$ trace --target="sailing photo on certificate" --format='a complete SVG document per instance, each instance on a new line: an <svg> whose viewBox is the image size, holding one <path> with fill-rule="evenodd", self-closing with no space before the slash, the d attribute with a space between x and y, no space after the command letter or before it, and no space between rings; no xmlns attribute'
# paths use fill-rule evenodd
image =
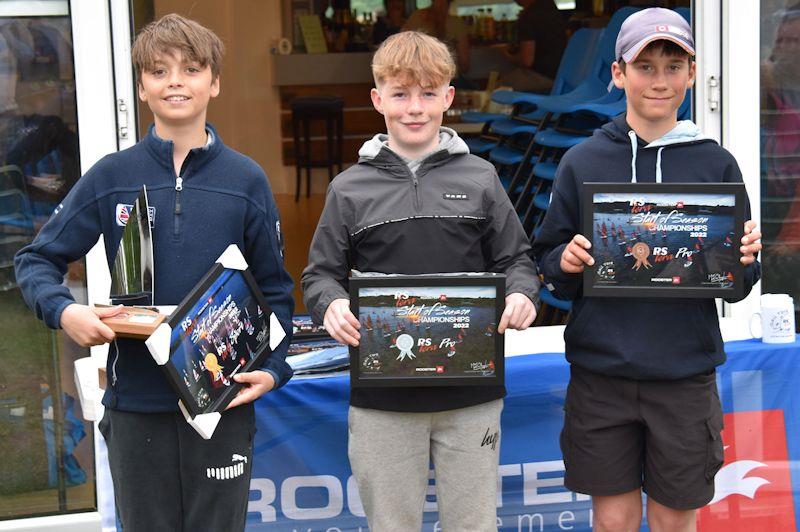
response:
<svg viewBox="0 0 800 532"><path fill-rule="evenodd" d="M741 237L742 225L735 190L701 193L688 188L683 191L594 191L591 196L591 217L586 220L592 227L584 226L592 245L593 267L587 269L589 293L596 289L606 295L635 295L627 292L612 293L606 288L657 289L648 295L667 295L685 297L700 296L688 290L712 290L733 290L740 273L740 267L737 243ZM678 289L676 294L666 294L666 289L672 292Z"/></svg>

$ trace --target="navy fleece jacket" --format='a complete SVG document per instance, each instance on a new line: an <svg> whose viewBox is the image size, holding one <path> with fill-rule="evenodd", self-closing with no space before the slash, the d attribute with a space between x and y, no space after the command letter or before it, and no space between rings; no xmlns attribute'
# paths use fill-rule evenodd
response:
<svg viewBox="0 0 800 532"><path fill-rule="evenodd" d="M79 180L31 244L19 251L15 258L17 280L27 303L50 328L59 328L62 310L75 300L62 282L68 263L82 258L103 234L109 268L113 265L124 227L120 214L124 206L133 204L143 183L147 188L152 215L155 262L154 305L177 305L212 266L229 244L236 244L242 250L252 272L268 303L287 333L287 337L268 357L262 368L272 374L278 387L288 381L293 373L284 359L291 334L291 318L293 310L292 282L283 265L279 217L266 176L254 161L225 146L212 126L208 125L211 142L204 147L191 150L183 165L179 187L173 164L173 143L158 138L151 126L149 134L133 147L105 156ZM119 338L110 345L107 372L109 381L103 401L105 406L121 410L143 412L165 412L177 410L177 397L141 340Z"/></svg>
<svg viewBox="0 0 800 532"><path fill-rule="evenodd" d="M696 126L686 120L662 138L649 144L638 138L627 123L624 113L593 133L592 137L569 150L560 162L549 207L533 250L546 284L559 298L575 300L564 335L567 359L571 363L600 374L637 379L678 379L709 371L726 361L714 299L582 298L582 275L564 273L560 267L560 257L569 241L581 231L582 191L584 182L644 182L689 183L742 182L742 176L734 157L714 141L701 136ZM760 278L760 263L756 262L744 269L745 297Z"/></svg>

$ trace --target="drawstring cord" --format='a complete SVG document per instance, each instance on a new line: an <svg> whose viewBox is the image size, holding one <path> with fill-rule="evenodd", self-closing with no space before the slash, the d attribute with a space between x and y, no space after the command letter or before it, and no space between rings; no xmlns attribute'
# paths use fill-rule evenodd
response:
<svg viewBox="0 0 800 532"><path fill-rule="evenodd" d="M637 183L636 165L638 146L638 140L635 131L631 130L628 133L631 143L632 156L631 161L631 183ZM662 183L661 158L664 147L662 145L659 149L657 153L655 183Z"/></svg>
<svg viewBox="0 0 800 532"><path fill-rule="evenodd" d="M661 157L664 147L660 147L657 153L656 168L656 183L661 183L662 181L661 162Z"/></svg>

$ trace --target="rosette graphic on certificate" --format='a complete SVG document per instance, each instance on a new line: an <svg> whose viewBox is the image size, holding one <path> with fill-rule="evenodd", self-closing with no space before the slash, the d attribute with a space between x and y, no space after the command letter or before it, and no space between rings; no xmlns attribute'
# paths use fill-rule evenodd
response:
<svg viewBox="0 0 800 532"><path fill-rule="evenodd" d="M731 183L708 184L586 183L584 191L583 233L592 243L591 253L596 263L584 270L584 296L651 297L737 297L741 292L742 265L739 260L739 243L743 234L745 196L744 185Z"/></svg>
<svg viewBox="0 0 800 532"><path fill-rule="evenodd" d="M361 338L359 347L351 349L351 381L354 386L409 386L432 385L497 384L502 382L502 338L496 331L504 296L504 276L495 274L447 274L418 276L383 276L351 277L351 307L361 323Z"/></svg>

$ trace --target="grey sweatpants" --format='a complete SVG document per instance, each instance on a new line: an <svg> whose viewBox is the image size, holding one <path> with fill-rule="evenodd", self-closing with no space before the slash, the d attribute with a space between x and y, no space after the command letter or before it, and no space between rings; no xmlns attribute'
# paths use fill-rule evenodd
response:
<svg viewBox="0 0 800 532"><path fill-rule="evenodd" d="M443 532L496 531L496 500L500 443L500 417L504 402L500 399L488 403L444 412L420 413L391 412L350 406L349 415L349 457L371 532L417 532L421 529L423 512L429 477L429 463L433 461L440 525Z"/></svg>

